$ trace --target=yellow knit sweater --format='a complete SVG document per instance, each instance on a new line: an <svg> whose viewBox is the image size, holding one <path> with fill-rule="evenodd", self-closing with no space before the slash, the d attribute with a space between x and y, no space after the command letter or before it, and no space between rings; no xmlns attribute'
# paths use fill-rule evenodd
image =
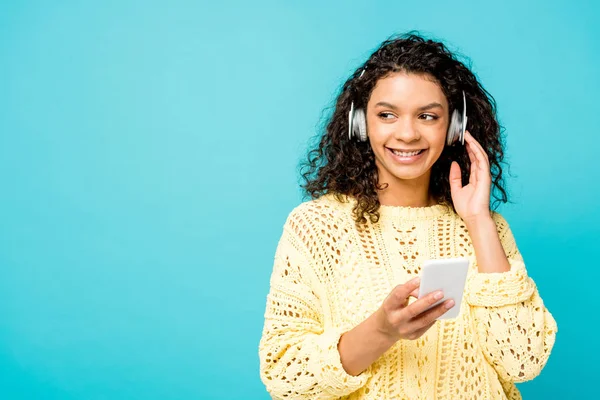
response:
<svg viewBox="0 0 600 400"><path fill-rule="evenodd" d="M442 205L420 208L382 206L380 222L356 229L351 213L354 201L340 203L330 194L319 199L301 204L288 217L276 252L265 316L265 323L259 349L261 378L274 398L299 399L521 399L514 383L532 379L540 373L550 354L557 330L556 322L545 307L533 281L528 275L508 224L498 212L493 214L504 249L511 265L511 271L503 273L479 273L473 247L464 223L450 208ZM337 346L341 334L353 328L378 309L392 288L418 275L424 259L467 257L472 261L459 318L439 321L418 340L400 340L359 376L348 375L342 367Z"/></svg>

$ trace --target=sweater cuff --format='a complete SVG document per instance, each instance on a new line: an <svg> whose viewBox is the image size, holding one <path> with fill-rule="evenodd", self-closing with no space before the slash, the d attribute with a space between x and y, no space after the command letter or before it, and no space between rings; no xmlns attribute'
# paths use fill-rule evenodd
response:
<svg viewBox="0 0 600 400"><path fill-rule="evenodd" d="M339 328L326 331L319 336L316 343L316 352L315 356L311 358L312 365L310 369L326 391L332 395L338 397L342 397L351 394L365 385L371 374L369 369L357 376L349 375L343 368L338 348L338 344L341 336L345 331Z"/></svg>
<svg viewBox="0 0 600 400"><path fill-rule="evenodd" d="M510 271L498 273L487 273L475 272L469 276L467 281L466 302L472 306L497 307L515 304L528 300L532 296L535 289L533 281L529 278L523 262L518 260L509 260L511 267Z"/></svg>

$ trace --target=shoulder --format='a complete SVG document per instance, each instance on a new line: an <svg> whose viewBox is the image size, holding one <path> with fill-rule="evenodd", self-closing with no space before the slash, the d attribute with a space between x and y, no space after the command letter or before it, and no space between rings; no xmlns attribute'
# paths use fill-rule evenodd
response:
<svg viewBox="0 0 600 400"><path fill-rule="evenodd" d="M491 212L491 213L493 221L495 222L497 229L498 232L504 232L510 229L508 221L505 218L501 213L494 211Z"/></svg>
<svg viewBox="0 0 600 400"><path fill-rule="evenodd" d="M511 229L509 224L502 214L496 212L492 212L492 217L496 225L497 232L501 242L507 254L508 255L518 251L515 237Z"/></svg>
<svg viewBox="0 0 600 400"><path fill-rule="evenodd" d="M306 220L312 222L320 221L323 222L331 222L340 219L344 219L349 216L352 208L351 200L349 200L345 197L338 197L333 194L327 194L315 199L304 202L294 208L288 216L287 221L293 221Z"/></svg>
<svg viewBox="0 0 600 400"><path fill-rule="evenodd" d="M314 233L319 235L325 231L332 231L352 222L352 201L345 197L339 197L333 194L327 194L315 199L304 202L295 207L289 214L286 220L285 226L287 229L292 228L295 234Z"/></svg>

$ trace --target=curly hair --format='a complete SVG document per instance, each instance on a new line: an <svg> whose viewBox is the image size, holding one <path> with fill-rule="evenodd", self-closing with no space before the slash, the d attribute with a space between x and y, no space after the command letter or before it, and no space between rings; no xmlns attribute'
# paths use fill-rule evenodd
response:
<svg viewBox="0 0 600 400"><path fill-rule="evenodd" d="M340 202L344 196L354 197L357 201L352 213L357 224L366 223L368 218L374 223L378 221L380 204L376 191L384 188L378 182L378 172L373 151L369 142L358 142L348 138L348 115L352 101L356 107L365 108L378 80L396 72L428 74L437 81L448 101L451 110L462 103L462 90L467 95L468 129L486 151L490 162L493 188L492 192L493 208L509 200L504 184L502 166L504 156L502 131L496 117L496 104L494 98L484 89L475 76L443 43L424 38L415 31L385 40L372 54L365 63L358 68L343 85L335 103L333 112L326 122L324 132L318 135L316 146L309 151L307 159L301 164L300 173L305 182L302 186L306 196L315 199L329 193L335 194ZM449 204L454 210L449 183L449 170L452 160L457 161L461 168L463 185L469 181L470 165L468 154L464 146L445 146L439 158L432 167L429 191L438 203Z"/></svg>

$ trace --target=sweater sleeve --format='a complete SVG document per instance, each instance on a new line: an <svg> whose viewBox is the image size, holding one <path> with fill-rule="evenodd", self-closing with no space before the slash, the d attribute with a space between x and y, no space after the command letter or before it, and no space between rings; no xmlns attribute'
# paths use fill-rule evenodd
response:
<svg viewBox="0 0 600 400"><path fill-rule="evenodd" d="M278 399L332 399L345 396L357 390L366 384L369 374L368 370L357 376L348 375L342 366L338 349L338 343L343 331L337 328L324 326L322 306L311 282L315 281L312 269L313 263L298 234L298 226L288 218L276 252L267 301L263 331L259 346L260 370L261 379L272 396Z"/></svg>
<svg viewBox="0 0 600 400"><path fill-rule="evenodd" d="M508 224L500 214L494 213L494 218L503 247L511 267L510 271L501 273L483 273L475 272L468 277L466 299L474 319L478 338L483 348L484 356L495 369L503 381L522 382L535 378L540 373L547 361L555 341L557 325L553 317L544 305L533 280L528 276L523 260Z"/></svg>

